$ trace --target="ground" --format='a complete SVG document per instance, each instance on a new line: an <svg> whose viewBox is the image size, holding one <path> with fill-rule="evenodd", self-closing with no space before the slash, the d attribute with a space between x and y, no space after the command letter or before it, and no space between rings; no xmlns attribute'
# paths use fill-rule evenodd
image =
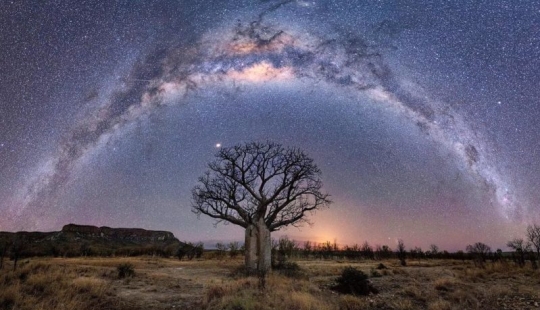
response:
<svg viewBox="0 0 540 310"><path fill-rule="evenodd" d="M437 260L409 260L407 266L402 267L397 260L375 261L296 260L302 271L292 277L287 277L278 272L273 272L268 278L264 292L258 288L258 279L243 276L238 271L242 264L242 259L208 259L188 261L147 257L133 258L33 258L21 260L17 270L13 271L13 262L8 261L0 272L0 309L341 309L428 309L432 310L455 309L540 309L540 272L529 267L519 268L511 262L486 263L484 268L477 267L470 261ZM369 275L373 286L378 289L379 294L359 297L339 294L331 289L343 269L348 266L353 266ZM131 264L136 274L119 280L117 267L122 264ZM381 262L387 269L376 269Z"/></svg>

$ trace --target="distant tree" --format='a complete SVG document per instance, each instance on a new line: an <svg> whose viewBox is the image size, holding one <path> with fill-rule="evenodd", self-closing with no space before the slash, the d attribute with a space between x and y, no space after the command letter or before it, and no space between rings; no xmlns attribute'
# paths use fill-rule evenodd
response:
<svg viewBox="0 0 540 310"><path fill-rule="evenodd" d="M191 242L185 242L180 246L179 246L176 252L175 256L180 260L182 260L185 256L188 260L192 260L194 258L199 258L202 256L203 248L203 244L201 243L194 244Z"/></svg>
<svg viewBox="0 0 540 310"><path fill-rule="evenodd" d="M430 245L430 250L429 250L432 257L435 258L438 256L439 252L439 247L437 245L433 244Z"/></svg>
<svg viewBox="0 0 540 310"><path fill-rule="evenodd" d="M485 244L480 242L478 242L473 245L468 245L466 248L467 252L473 256L475 263L476 264L482 267L486 259L491 252L491 248Z"/></svg>
<svg viewBox="0 0 540 310"><path fill-rule="evenodd" d="M360 251L362 256L367 259L373 259L374 257L374 253L373 248L366 240L362 245Z"/></svg>
<svg viewBox="0 0 540 310"><path fill-rule="evenodd" d="M520 238L515 238L514 240L508 241L507 246L512 249L514 250L513 257L514 255L514 260L519 267L524 267L525 263L525 259L526 253L530 250L531 246L530 243L524 241L524 239Z"/></svg>
<svg viewBox="0 0 540 310"><path fill-rule="evenodd" d="M245 228L245 266L248 271L256 271L264 277L271 265L271 232L290 225L297 226L306 222L308 214L330 204L329 195L321 192L322 182L320 178L321 172L310 157L297 148L286 148L279 144L271 142L263 143L253 142L222 149L216 155L216 160L208 165L209 169L199 180L199 184L195 186L192 192L193 199L192 210L198 215L203 214L211 217L220 222L228 222Z"/></svg>
<svg viewBox="0 0 540 310"><path fill-rule="evenodd" d="M313 249L312 243L309 241L305 241L303 247L303 253L305 258L308 258L311 253Z"/></svg>
<svg viewBox="0 0 540 310"><path fill-rule="evenodd" d="M404 243L402 239L398 239L397 252L397 256L400 261L400 263L402 266L406 266L406 251Z"/></svg>
<svg viewBox="0 0 540 310"><path fill-rule="evenodd" d="M218 258L222 258L224 257L227 250L227 246L224 244L219 242L215 244L217 256Z"/></svg>
<svg viewBox="0 0 540 310"><path fill-rule="evenodd" d="M194 253L195 251L195 258L200 259L202 256L204 249L204 244L201 242L197 242L199 243L195 244Z"/></svg>
<svg viewBox="0 0 540 310"><path fill-rule="evenodd" d="M185 243L179 246L176 252L175 256L180 260L187 256L188 253L192 251L192 244L189 242L185 242Z"/></svg>
<svg viewBox="0 0 540 310"><path fill-rule="evenodd" d="M527 238L528 240L534 248L536 252L536 255L537 259L540 259L540 225L535 224L533 225L528 225L527 230Z"/></svg>
<svg viewBox="0 0 540 310"><path fill-rule="evenodd" d="M424 258L425 254L422 249L421 247L415 247L415 250L419 259Z"/></svg>
<svg viewBox="0 0 540 310"><path fill-rule="evenodd" d="M377 245L376 248L375 252L377 259L387 259L391 257L393 252L392 251L388 245L381 245L383 246Z"/></svg>
<svg viewBox="0 0 540 310"><path fill-rule="evenodd" d="M228 246L229 250L229 255L231 258L235 258L239 253L239 249L240 247L239 242L235 241L236 242L230 242Z"/></svg>
<svg viewBox="0 0 540 310"><path fill-rule="evenodd" d="M333 244L329 241L327 241L321 244L321 250L322 254L325 259L331 258L333 255L333 248L334 250Z"/></svg>
<svg viewBox="0 0 540 310"><path fill-rule="evenodd" d="M276 257L273 262L273 266L280 268L285 265L288 259L291 258L298 248L298 246L295 241L290 239L286 236L282 236L277 242L276 247L274 251Z"/></svg>
<svg viewBox="0 0 540 310"><path fill-rule="evenodd" d="M465 255L464 251L460 250L456 252L455 255L456 259L462 259L460 260L465 261L466 256Z"/></svg>

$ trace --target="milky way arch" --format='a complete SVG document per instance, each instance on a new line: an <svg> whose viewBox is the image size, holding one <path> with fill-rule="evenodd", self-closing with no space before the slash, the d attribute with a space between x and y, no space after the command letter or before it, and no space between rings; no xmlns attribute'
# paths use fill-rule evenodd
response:
<svg viewBox="0 0 540 310"><path fill-rule="evenodd" d="M522 210L510 187L498 173L482 138L467 125L460 115L447 106L415 92L413 88L404 86L384 60L382 48L353 32L340 31L324 36L285 26L287 24L268 21L267 16L283 8L290 0L269 7L250 22L239 22L229 27L213 29L201 37L198 43L157 49L136 64L126 78L124 88L117 91L89 117L82 120L62 140L56 153L41 170L35 173L21 193L21 205L11 207L12 220L26 216L34 210L42 210L55 205L62 188L70 181L74 169L82 157L125 125L152 113L155 108L162 105L181 104L189 94L218 83L232 85L239 82L254 84L279 80L296 79L328 84L334 87L364 94L399 113L418 126L425 135L451 152L462 167L481 183L484 189L490 193L494 205L504 217L514 217Z"/></svg>

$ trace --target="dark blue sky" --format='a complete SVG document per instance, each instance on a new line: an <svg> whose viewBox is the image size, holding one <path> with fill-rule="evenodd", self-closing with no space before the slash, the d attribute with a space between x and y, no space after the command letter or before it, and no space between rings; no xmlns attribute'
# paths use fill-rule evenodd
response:
<svg viewBox="0 0 540 310"><path fill-rule="evenodd" d="M399 1L357 2L351 1L209 1L107 1L99 4L81 1L60 1L38 4L32 1L5 1L0 4L0 168L0 230L56 230L68 222L119 227L137 227L171 231L182 240L241 240L242 230L231 225L214 228L210 219L198 219L190 210L190 191L216 151L216 144L230 146L248 141L269 139L305 150L321 168L325 187L335 204L313 216L314 227L287 229L284 233L299 240L321 241L337 239L339 243L368 242L393 246L399 237L409 246L427 247L432 242L450 250L462 249L468 243L482 241L496 248L523 234L525 225L540 221L540 102L540 3L536 1Z"/></svg>

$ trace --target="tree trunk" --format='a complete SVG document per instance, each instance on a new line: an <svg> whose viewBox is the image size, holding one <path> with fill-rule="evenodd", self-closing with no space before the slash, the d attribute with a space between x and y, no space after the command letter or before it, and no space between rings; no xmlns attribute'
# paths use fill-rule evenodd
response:
<svg viewBox="0 0 540 310"><path fill-rule="evenodd" d="M258 259L257 254L257 230L254 225L248 225L245 231L245 267L248 274L254 274L257 269L257 263Z"/></svg>
<svg viewBox="0 0 540 310"><path fill-rule="evenodd" d="M265 225L264 218L260 218L257 223L257 227L258 235L257 233L258 241L257 243L258 247L258 270L259 274L265 275L269 271L271 267L271 236L269 228Z"/></svg>

